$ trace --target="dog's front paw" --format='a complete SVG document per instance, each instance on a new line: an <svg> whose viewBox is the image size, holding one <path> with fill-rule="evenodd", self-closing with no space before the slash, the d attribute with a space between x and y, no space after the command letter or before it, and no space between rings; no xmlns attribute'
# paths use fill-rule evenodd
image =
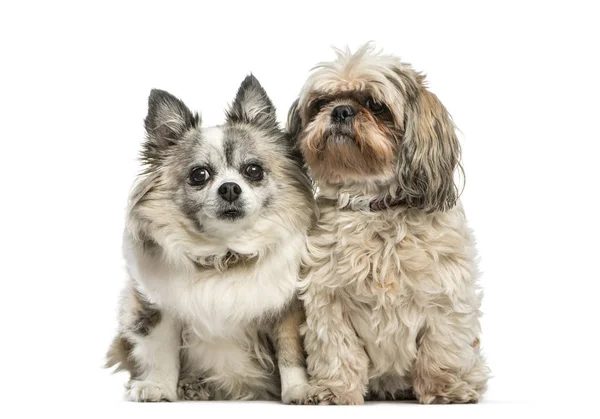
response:
<svg viewBox="0 0 600 419"><path fill-rule="evenodd" d="M167 388L168 387L157 382L149 381L131 380L126 387L126 399L130 401L139 402L149 402L172 401L178 400L175 391Z"/></svg>
<svg viewBox="0 0 600 419"><path fill-rule="evenodd" d="M343 389L319 387L312 389L308 395L304 400L304 404L329 405L359 405L364 404L364 395L355 390L349 391Z"/></svg>
<svg viewBox="0 0 600 419"><path fill-rule="evenodd" d="M286 404L304 404L305 401L310 393L311 389L310 385L307 383L303 383L292 386L282 391L282 402Z"/></svg>

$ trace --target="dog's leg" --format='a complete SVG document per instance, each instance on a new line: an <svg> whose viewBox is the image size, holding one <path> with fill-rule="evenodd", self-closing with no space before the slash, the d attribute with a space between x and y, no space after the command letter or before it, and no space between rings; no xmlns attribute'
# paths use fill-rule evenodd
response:
<svg viewBox="0 0 600 419"><path fill-rule="evenodd" d="M344 311L344 305L341 300L332 296L330 290L318 290L314 286L309 288L303 299L305 303L307 322L307 328L305 339L308 371L312 388L309 397L304 401L309 404L341 404L348 405L363 404L368 381L368 372L369 360L362 343Z"/></svg>
<svg viewBox="0 0 600 419"><path fill-rule="evenodd" d="M444 313L437 311L427 316L425 329L419 341L419 346L413 376L414 391L420 403L427 404L468 403L474 403L478 402L486 388L488 376L488 370L479 350L479 340L477 336L479 332L478 312L470 313Z"/></svg>
<svg viewBox="0 0 600 419"><path fill-rule="evenodd" d="M179 321L168 312L150 303L130 284L122 301L121 312L120 341L127 342L127 353L120 356L121 360L121 366L125 365L129 366L131 378L127 386L126 399L133 401L173 401L177 399L177 386L180 364L181 331ZM127 358L127 363L122 362Z"/></svg>
<svg viewBox="0 0 600 419"><path fill-rule="evenodd" d="M307 397L309 389L304 351L300 334L300 327L305 319L304 312L301 303L297 299L275 325L274 336L274 340L281 379L281 399L283 403L290 404L299 404Z"/></svg>

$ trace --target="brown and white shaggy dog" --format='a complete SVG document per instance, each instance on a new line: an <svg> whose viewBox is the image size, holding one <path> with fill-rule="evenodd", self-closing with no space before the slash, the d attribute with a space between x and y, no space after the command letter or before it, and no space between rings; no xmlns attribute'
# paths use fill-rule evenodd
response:
<svg viewBox="0 0 600 419"><path fill-rule="evenodd" d="M476 250L454 183L455 170L460 167L460 148L452 121L437 97L426 89L425 77L394 56L378 53L368 44L354 52L337 50L337 60L318 65L307 81L288 118L288 127L294 135L318 189L319 222L309 237L301 286L307 317L305 341L309 374L314 389L305 402L328 404L362 404L366 398L379 400L416 397L420 403L477 403L486 389L488 370L480 351L480 294L477 284Z"/></svg>

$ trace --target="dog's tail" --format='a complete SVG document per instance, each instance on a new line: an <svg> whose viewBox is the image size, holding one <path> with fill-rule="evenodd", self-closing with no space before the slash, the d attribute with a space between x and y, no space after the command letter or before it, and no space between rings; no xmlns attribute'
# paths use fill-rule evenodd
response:
<svg viewBox="0 0 600 419"><path fill-rule="evenodd" d="M131 376L135 376L136 366L131 357L133 346L127 339L120 335L118 335L113 339L106 356L106 362L104 366L106 368L116 367L113 372L126 371L130 372Z"/></svg>

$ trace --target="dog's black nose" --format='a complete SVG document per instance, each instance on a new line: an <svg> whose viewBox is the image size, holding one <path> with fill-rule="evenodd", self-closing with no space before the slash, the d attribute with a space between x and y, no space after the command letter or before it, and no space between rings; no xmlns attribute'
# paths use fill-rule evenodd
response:
<svg viewBox="0 0 600 419"><path fill-rule="evenodd" d="M334 108L331 113L331 117L336 121L338 122L343 121L349 119L355 115L355 108L349 105L339 105Z"/></svg>
<svg viewBox="0 0 600 419"><path fill-rule="evenodd" d="M231 203L235 201L239 196L242 192L241 187L237 183L231 182L224 182L218 189L218 194L225 200Z"/></svg>

